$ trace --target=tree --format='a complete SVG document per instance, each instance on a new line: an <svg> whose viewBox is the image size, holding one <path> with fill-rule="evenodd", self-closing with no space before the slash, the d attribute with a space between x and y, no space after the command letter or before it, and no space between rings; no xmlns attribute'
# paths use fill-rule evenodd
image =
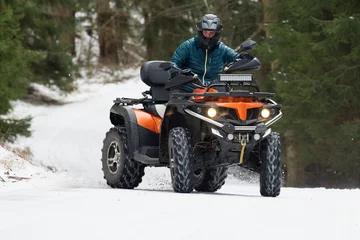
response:
<svg viewBox="0 0 360 240"><path fill-rule="evenodd" d="M204 4L201 2L192 2L188 0L174 1L175 0L168 1L162 0L158 1L138 0L134 0L133 3L143 18L142 33L143 44L144 44L147 54L147 59L152 60L156 59L165 60L170 60L174 51L180 43L192 36L194 32L195 22L193 19L193 14L197 11L197 7Z"/></svg>
<svg viewBox="0 0 360 240"><path fill-rule="evenodd" d="M99 38L100 56L99 60L101 64L110 65L125 65L133 62L134 59L131 53L132 49L128 49L128 40L137 41L133 35L133 31L130 26L131 16L131 9L129 9L129 1L117 0L113 1L105 0L96 0L97 24L97 29Z"/></svg>
<svg viewBox="0 0 360 240"><path fill-rule="evenodd" d="M28 83L26 79L28 71L27 66L27 56L21 44L22 36L20 31L19 22L22 16L19 12L21 6L21 2L18 2L10 4L3 1L0 5L1 14L0 15L0 114L2 115L7 113L11 108L10 101L17 99L25 95L28 85ZM0 141L12 141L17 134L28 136L29 134L28 128L30 119L23 119L19 120L0 117Z"/></svg>
<svg viewBox="0 0 360 240"><path fill-rule="evenodd" d="M296 154L294 159L300 175L291 182L291 186L324 186L339 187L360 186L360 149L354 146L360 146L360 103L358 99L360 92L360 83L358 79L360 72L360 2L356 0L351 0L344 2L338 0L328 1L320 0L316 2L308 0L301 1L291 0L277 0L273 8L269 10L275 16L277 21L270 28L271 37L263 47L263 54L267 56L267 61L279 61L278 65L267 78L273 85L284 107L283 129L292 132L292 145Z"/></svg>
<svg viewBox="0 0 360 240"><path fill-rule="evenodd" d="M68 91L72 89L72 84L74 80L75 66L72 61L73 53L73 37L75 29L74 24L75 22L73 18L74 8L69 8L71 1L55 1L34 0L30 1L24 1L22 8L23 17L20 23L21 31L24 35L23 42L24 47L30 55L30 72L29 81L45 84L52 84L57 85L60 89Z"/></svg>

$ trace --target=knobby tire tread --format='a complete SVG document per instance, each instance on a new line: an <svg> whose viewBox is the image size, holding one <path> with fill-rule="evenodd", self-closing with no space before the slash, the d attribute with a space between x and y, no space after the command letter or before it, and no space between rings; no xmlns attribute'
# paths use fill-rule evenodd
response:
<svg viewBox="0 0 360 240"><path fill-rule="evenodd" d="M142 182L142 178L145 173L145 165L141 163L129 158L129 153L126 128L122 127L114 127L109 130L106 134L106 136L103 142L104 144L102 151L107 151L107 147L106 149L105 146L107 139L113 134L118 135L120 140L119 144L123 146L124 154L124 166L122 171L117 177L116 181L110 181L106 176L105 171L108 171L108 169L103 167L104 177L106 180L107 184L113 188L131 189L135 188ZM107 159L103 159L100 161L107 161Z"/></svg>

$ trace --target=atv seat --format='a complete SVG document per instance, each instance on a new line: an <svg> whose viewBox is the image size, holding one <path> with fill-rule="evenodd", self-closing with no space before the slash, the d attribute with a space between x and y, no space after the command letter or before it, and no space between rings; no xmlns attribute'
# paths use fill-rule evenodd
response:
<svg viewBox="0 0 360 240"><path fill-rule="evenodd" d="M151 94L153 100L157 103L164 103L168 102L170 96L170 92L164 88L164 87L170 76L169 72L159 67L160 64L164 62L165 61L148 61L143 64L140 70L140 76L143 82L149 86L150 88L150 96Z"/></svg>
<svg viewBox="0 0 360 240"><path fill-rule="evenodd" d="M145 112L147 112L156 117L158 117L162 119L164 116L166 108L166 104L154 104L152 105L147 105L144 109Z"/></svg>

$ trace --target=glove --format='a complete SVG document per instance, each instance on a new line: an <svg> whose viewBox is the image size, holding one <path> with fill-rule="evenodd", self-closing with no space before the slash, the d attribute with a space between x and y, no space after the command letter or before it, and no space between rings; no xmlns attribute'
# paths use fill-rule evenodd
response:
<svg viewBox="0 0 360 240"><path fill-rule="evenodd" d="M179 76L179 73L175 71L170 71L170 75L172 79L173 78L177 76L178 74Z"/></svg>
<svg viewBox="0 0 360 240"><path fill-rule="evenodd" d="M185 70L182 70L182 74L188 76L193 76L194 74L191 70L187 69L183 69Z"/></svg>
<svg viewBox="0 0 360 240"><path fill-rule="evenodd" d="M239 55L238 59L247 59L251 60L255 57L248 53L243 53Z"/></svg>

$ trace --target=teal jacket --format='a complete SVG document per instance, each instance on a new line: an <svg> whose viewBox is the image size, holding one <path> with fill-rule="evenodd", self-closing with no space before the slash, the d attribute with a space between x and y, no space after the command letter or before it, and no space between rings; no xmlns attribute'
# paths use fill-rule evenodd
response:
<svg viewBox="0 0 360 240"><path fill-rule="evenodd" d="M198 38L194 37L182 43L175 51L173 55L171 60L175 65L177 67L181 69L188 69L197 74L199 78L205 85L209 83L218 79L218 75L222 72L224 65L232 62L238 57L238 53L221 42L218 42L217 46L210 50L206 50L201 47ZM182 90L190 92L197 87L192 84L189 84L181 88Z"/></svg>

